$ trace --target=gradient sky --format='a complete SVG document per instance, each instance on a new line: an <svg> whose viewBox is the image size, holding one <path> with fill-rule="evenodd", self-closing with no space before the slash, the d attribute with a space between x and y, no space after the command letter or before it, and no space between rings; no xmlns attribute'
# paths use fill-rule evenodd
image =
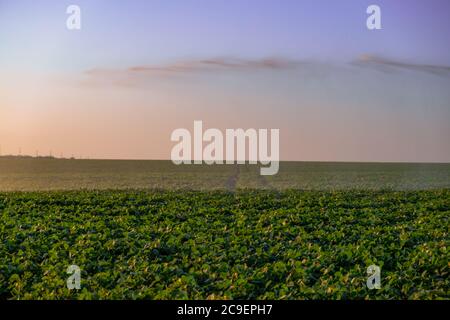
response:
<svg viewBox="0 0 450 320"><path fill-rule="evenodd" d="M450 0L373 1L229 0L137 1L102 0L88 1L44 1L0 0L0 143L3 154L17 154L20 147L22 154L59 154L98 158L169 159L172 145L170 133L181 126L192 130L193 120L203 120L205 127L230 128L280 128L280 152L283 160L356 161L399 161L450 162ZM66 6L78 4L82 11L82 31L66 30ZM382 30L370 31L366 28L366 7L371 4L380 5L382 13Z"/></svg>

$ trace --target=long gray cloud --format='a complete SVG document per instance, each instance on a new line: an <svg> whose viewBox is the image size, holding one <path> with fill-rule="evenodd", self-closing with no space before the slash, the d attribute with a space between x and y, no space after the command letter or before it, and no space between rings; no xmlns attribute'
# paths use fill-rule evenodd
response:
<svg viewBox="0 0 450 320"><path fill-rule="evenodd" d="M417 64L388 59L383 57L372 55L362 55L357 59L352 62L353 65L365 67L371 67L381 71L390 72L395 72L395 69L402 69L423 72L429 73L437 75L450 75L450 66L437 65L425 64Z"/></svg>
<svg viewBox="0 0 450 320"><path fill-rule="evenodd" d="M198 72L213 71L238 70L256 70L271 69L275 70L280 69L289 69L295 67L299 62L282 58L268 58L255 60L232 58L213 58L211 59L189 60L175 62L175 63L159 65L138 65L123 69L104 69L98 68L89 70L85 73L89 75L103 75L126 74L130 75L134 74L163 75Z"/></svg>
<svg viewBox="0 0 450 320"><path fill-rule="evenodd" d="M137 65L126 68L120 69L94 68L85 72L88 77L85 82L90 83L92 79L96 83L101 83L108 82L123 86L133 86L145 83L145 81L154 77L163 76L163 77L187 74L214 72L236 71L277 70L301 70L304 77L323 77L330 74L344 70L342 64L330 63L322 63L317 61L307 60L303 61L277 57L279 58L250 59L232 58L218 58L191 60L180 60L169 64ZM349 63L349 66L371 68L382 72L391 73L399 72L402 70L408 70L418 72L424 72L435 75L446 76L450 76L450 66L444 66L403 62L374 55L363 55Z"/></svg>

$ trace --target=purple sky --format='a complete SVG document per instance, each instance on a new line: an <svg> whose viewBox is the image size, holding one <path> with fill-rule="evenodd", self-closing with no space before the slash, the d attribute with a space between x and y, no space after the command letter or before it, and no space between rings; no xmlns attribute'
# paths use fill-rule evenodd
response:
<svg viewBox="0 0 450 320"><path fill-rule="evenodd" d="M208 127L231 128L237 127L280 128L282 159L301 160L401 161L450 161L450 92L450 0L419 1L313 0L239 0L126 1L112 0L80 1L50 1L0 0L0 91L0 142L4 153L17 153L19 146L23 153L33 154L38 150L105 158L168 158L171 149L170 132L179 127L191 127L193 120L203 120ZM71 4L80 5L82 12L82 31L68 31L65 26L66 7ZM380 5L382 14L382 30L370 31L366 28L366 7L371 4ZM204 60L214 61L216 67L205 70ZM236 67L225 66L229 61L238 62Z"/></svg>
<svg viewBox="0 0 450 320"><path fill-rule="evenodd" d="M381 54L414 62L450 65L450 43L449 39L450 21L450 2L446 0L375 1L357 0L342 1L328 0L285 0L279 1L257 0L237 0L127 1L108 0L86 1L14 1L0 0L0 36L3 46L0 50L1 64L13 68L35 63L26 59L24 51L34 51L34 55L45 60L50 46L57 54L56 59L33 67L64 68L88 68L100 65L110 65L159 62L182 57L208 57L222 55L253 57L280 55L297 58L307 58L341 60L350 60L363 53ZM60 24L65 18L65 8L74 2L82 8L83 18L83 32L69 34ZM382 31L370 32L365 27L366 7L374 2L382 8ZM67 58L72 58L69 64Z"/></svg>

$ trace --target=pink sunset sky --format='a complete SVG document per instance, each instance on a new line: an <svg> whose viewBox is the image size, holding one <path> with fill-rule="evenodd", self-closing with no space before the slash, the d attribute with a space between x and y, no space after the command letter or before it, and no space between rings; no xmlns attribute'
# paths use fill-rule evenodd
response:
<svg viewBox="0 0 450 320"><path fill-rule="evenodd" d="M79 1L83 22L81 31L68 31L65 25L67 2L0 1L0 145L2 154L48 155L122 159L169 159L174 142L169 141L172 131L178 128L193 129L193 120L202 120L205 128L275 128L280 129L280 154L282 160L321 161L369 161L450 162L450 58L448 52L449 10L435 10L439 6L449 7L448 2L436 1L416 1L406 10L397 2L380 1L384 19L382 30L368 31L365 25L367 1L352 1L339 5L334 1L269 1L262 3L254 1L173 1L138 1L127 3L119 1Z"/></svg>

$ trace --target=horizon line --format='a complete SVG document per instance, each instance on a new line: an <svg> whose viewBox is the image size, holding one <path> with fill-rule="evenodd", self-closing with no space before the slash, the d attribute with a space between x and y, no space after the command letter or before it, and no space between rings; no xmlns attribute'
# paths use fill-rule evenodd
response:
<svg viewBox="0 0 450 320"><path fill-rule="evenodd" d="M0 155L0 158L23 158L39 160L40 159L65 160L76 161L74 160L81 161L79 160L86 161L165 161L172 162L172 159L152 159L120 158L93 158L87 157L83 158L69 157L59 157L47 155L47 156L18 155ZM281 160L277 162L292 162L315 163L348 163L371 164L450 164L450 161L447 162L443 161L425 161L427 162L419 161L366 161L344 160ZM236 159L233 164L227 164L224 159L223 165L245 165L249 164L249 160L245 160L246 164L238 164ZM209 165L203 162L202 161L201 165ZM256 165L263 165L259 161ZM215 163L211 165L219 165ZM192 165L196 165L193 162Z"/></svg>

